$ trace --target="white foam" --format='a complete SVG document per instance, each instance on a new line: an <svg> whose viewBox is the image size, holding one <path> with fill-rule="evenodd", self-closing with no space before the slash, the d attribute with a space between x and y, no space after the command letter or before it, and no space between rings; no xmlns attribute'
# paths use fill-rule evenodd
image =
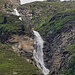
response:
<svg viewBox="0 0 75 75"><path fill-rule="evenodd" d="M44 75L48 75L49 74L49 70L45 67L43 55L43 46L44 42L40 35L37 31L33 31L35 36L34 39L34 43L35 47L34 45L35 49L33 52L33 56L35 60L37 67L41 70Z"/></svg>

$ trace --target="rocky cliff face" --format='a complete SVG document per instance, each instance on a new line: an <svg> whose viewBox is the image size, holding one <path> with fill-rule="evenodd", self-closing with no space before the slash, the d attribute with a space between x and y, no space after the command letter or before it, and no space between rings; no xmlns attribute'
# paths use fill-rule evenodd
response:
<svg viewBox="0 0 75 75"><path fill-rule="evenodd" d="M68 26L60 30L62 31L59 32L55 35L51 35L47 34L46 41L47 41L44 47L44 56L46 65L50 70L50 75L60 75L61 73L62 71L63 73L64 66L65 68L68 64L69 62L68 58L69 60L70 53L67 51L65 51L66 48L74 42L75 38L75 26L74 25L72 26Z"/></svg>
<svg viewBox="0 0 75 75"><path fill-rule="evenodd" d="M74 44L75 38L75 24L74 26L75 22L74 18L75 14L74 11L70 12L70 11L62 13L61 13L54 16L50 19L48 23L47 23L42 26L41 31L40 30L39 28L40 33L41 32L44 30L44 32L46 28L46 31L44 37L46 38L44 38L46 42L45 41L44 48L44 56L46 67L50 69L50 75L62 75L62 74L66 67L68 71L68 68L67 68L69 65L71 57L72 54L73 56L73 53L66 49L68 48L68 47ZM69 66L74 65L74 63L73 63ZM74 66L70 67L70 69L74 68L72 67ZM70 73L67 72L66 74L67 75L67 73L70 75ZM73 75L73 70L72 73Z"/></svg>
<svg viewBox="0 0 75 75"><path fill-rule="evenodd" d="M9 37L12 37L8 39L7 43L9 43L17 54L19 55L17 56L21 56L25 58L26 59L31 59L32 61L33 53L33 41L32 37L30 37L24 34L25 35L19 35L21 36L17 35L14 34Z"/></svg>

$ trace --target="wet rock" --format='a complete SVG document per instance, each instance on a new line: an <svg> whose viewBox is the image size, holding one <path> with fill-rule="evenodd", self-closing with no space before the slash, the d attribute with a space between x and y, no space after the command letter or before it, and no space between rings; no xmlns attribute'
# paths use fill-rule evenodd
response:
<svg viewBox="0 0 75 75"><path fill-rule="evenodd" d="M59 75L62 73L60 72L64 70L63 69L67 66L69 62L68 59L70 55L71 54L67 51L65 51L66 47L67 47L72 44L75 38L74 34L75 36L75 26L73 25L70 26L72 27L68 26L66 27L61 29L59 33L58 32L54 35L50 34L47 34L45 40L47 41L45 41L43 50L44 54L44 61L46 65L46 66L50 71L50 75Z"/></svg>

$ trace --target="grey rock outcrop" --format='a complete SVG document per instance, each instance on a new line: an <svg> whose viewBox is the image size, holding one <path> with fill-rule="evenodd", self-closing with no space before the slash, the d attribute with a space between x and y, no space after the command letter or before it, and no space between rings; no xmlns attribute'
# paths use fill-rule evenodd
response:
<svg viewBox="0 0 75 75"><path fill-rule="evenodd" d="M69 60L70 53L67 51L65 49L74 42L75 38L75 26L73 25L69 26L68 26L60 30L60 31L53 35L52 33L52 35L48 34L47 33L46 41L44 45L44 50L43 48L44 52L44 56L45 62L47 68L50 69L50 75L61 75L61 71L62 73L65 66L66 67L68 65L69 61L68 58Z"/></svg>

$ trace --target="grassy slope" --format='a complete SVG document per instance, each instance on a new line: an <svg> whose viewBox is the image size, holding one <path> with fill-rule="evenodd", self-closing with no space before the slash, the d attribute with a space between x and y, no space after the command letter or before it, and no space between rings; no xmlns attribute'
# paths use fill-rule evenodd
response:
<svg viewBox="0 0 75 75"><path fill-rule="evenodd" d="M54 34L60 30L61 28L66 27L68 26L66 24L70 22L70 21L74 21L75 19L75 9L70 9L70 10L62 12L63 13L59 13L55 15L47 22L40 27L39 26L35 29L38 30L43 36L46 35L47 31L49 34Z"/></svg>
<svg viewBox="0 0 75 75"><path fill-rule="evenodd" d="M70 52L71 54L68 67L66 67L64 71L64 75L75 75L75 41L73 44L68 46L65 50Z"/></svg>
<svg viewBox="0 0 75 75"><path fill-rule="evenodd" d="M22 58L16 55L18 54L14 53L10 47L11 46L0 44L0 75L15 75L13 73L16 72L18 73L16 75L29 75L38 74L37 68L34 66L32 66L34 65L27 62Z"/></svg>
<svg viewBox="0 0 75 75"><path fill-rule="evenodd" d="M50 18L53 18L51 17L60 12L66 11L70 9L75 7L75 2L68 2L64 3L58 2L34 2L32 3L26 4L22 6L20 7L24 9L29 9L27 10L31 9L33 14L33 16L32 21L34 26L35 26L39 25L39 29L42 25L43 24L48 21L49 21Z"/></svg>
<svg viewBox="0 0 75 75"><path fill-rule="evenodd" d="M66 12L67 11L71 9L74 9L75 7L75 1L74 3L72 2L61 3L59 2L54 2L50 3L52 2L48 3L47 2L43 4L46 5L44 9L43 7L41 14L43 15L41 15L42 19L40 19L41 21L41 24L38 24L40 25L35 28L40 28L43 24L49 21L52 17L58 13ZM42 18L43 20L45 16L46 21L45 19L43 23Z"/></svg>
<svg viewBox="0 0 75 75"><path fill-rule="evenodd" d="M29 33L29 27L26 26L24 22L25 21L20 21L18 16L11 15L4 13L0 12L0 35L4 35L2 34L7 35L9 35L14 33L17 34L24 32L25 33Z"/></svg>

